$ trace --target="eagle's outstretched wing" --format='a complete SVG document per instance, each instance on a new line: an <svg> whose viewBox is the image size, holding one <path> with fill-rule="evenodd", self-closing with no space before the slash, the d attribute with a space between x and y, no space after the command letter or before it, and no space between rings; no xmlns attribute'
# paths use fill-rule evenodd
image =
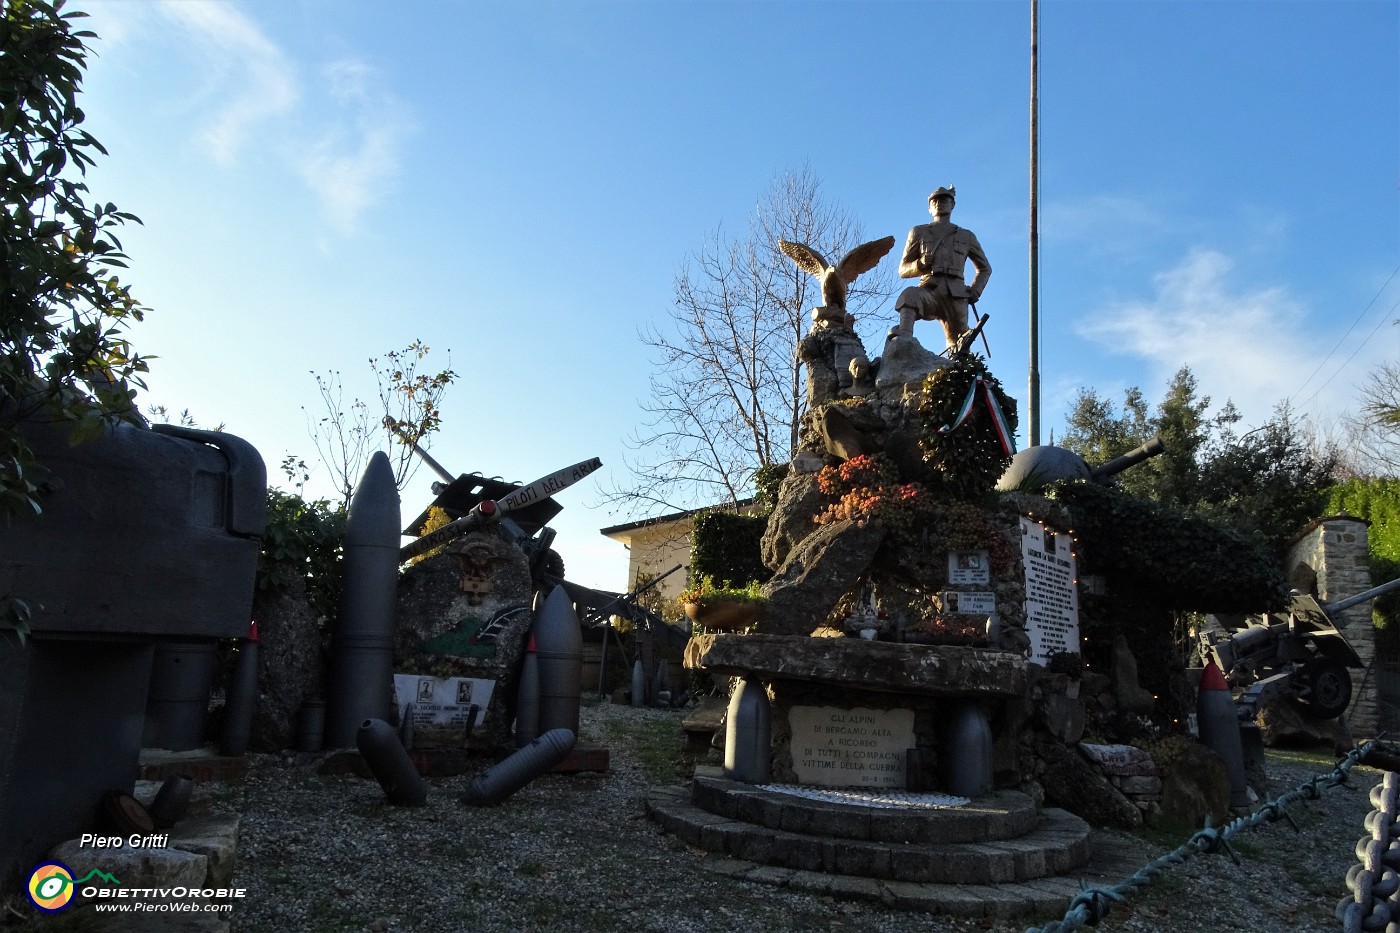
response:
<svg viewBox="0 0 1400 933"><path fill-rule="evenodd" d="M893 236L888 236L879 240L868 242L853 249L837 264L836 268L843 281L849 285L861 274L875 267L884 255L892 249L895 241Z"/></svg>
<svg viewBox="0 0 1400 933"><path fill-rule="evenodd" d="M822 276L829 265L821 254L805 244L778 240L780 249L804 271L816 276Z"/></svg>

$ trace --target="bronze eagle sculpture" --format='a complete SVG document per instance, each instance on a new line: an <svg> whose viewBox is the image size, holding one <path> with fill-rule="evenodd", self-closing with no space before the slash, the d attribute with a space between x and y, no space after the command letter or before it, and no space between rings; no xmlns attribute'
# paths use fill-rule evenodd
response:
<svg viewBox="0 0 1400 933"><path fill-rule="evenodd" d="M830 265L821 254L806 244L778 240L780 249L804 271L818 277L824 304L827 308L845 310L847 287L861 274L875 267L883 256L893 247L895 241L893 235L881 239L865 243L850 251L835 265Z"/></svg>

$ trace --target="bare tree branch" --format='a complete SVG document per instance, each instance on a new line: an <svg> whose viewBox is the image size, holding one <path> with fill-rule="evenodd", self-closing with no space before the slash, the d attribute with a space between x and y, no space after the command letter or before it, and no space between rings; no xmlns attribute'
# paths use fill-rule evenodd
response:
<svg viewBox="0 0 1400 933"><path fill-rule="evenodd" d="M792 456L807 398L795 349L806 328L806 311L822 302L817 280L797 267L778 249L780 239L807 243L827 255L841 255L864 239L861 228L845 211L820 201L820 183L805 166L800 172L778 175L759 202L743 239L730 239L718 228L683 263L674 283L674 300L667 325L647 327L638 337L654 351L650 398L641 404L646 418L626 443L634 455L625 459L630 479L603 491L602 501L636 514L663 508L676 511L723 503L735 504L752 494L752 475L762 466L785 462ZM888 299L893 291L890 273L867 276L848 293L848 307L854 314Z"/></svg>
<svg viewBox="0 0 1400 933"><path fill-rule="evenodd" d="M1400 362L1389 362L1372 370L1358 392L1359 411L1344 416L1343 421L1347 432L1350 463L1357 472L1367 475L1395 475L1400 472Z"/></svg>

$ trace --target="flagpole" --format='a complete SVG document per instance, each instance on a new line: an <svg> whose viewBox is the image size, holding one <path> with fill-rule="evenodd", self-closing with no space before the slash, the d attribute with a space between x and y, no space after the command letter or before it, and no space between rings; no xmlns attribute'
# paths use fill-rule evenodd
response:
<svg viewBox="0 0 1400 933"><path fill-rule="evenodd" d="M1038 306L1038 0L1031 0L1031 30L1030 149L1029 194L1029 363L1028 386L1028 424L1027 428L1028 446L1040 445L1039 311Z"/></svg>

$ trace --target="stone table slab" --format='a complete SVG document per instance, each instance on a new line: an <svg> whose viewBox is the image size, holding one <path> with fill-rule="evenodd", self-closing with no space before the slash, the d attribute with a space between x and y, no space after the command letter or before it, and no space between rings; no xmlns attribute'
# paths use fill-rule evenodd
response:
<svg viewBox="0 0 1400 933"><path fill-rule="evenodd" d="M696 636L687 652L688 665L721 674L754 676L763 681L790 680L875 691L932 696L1001 697L1025 695L1027 662L1017 653L961 646L934 646L874 641L852 638L820 638L801 636L715 634Z"/></svg>

